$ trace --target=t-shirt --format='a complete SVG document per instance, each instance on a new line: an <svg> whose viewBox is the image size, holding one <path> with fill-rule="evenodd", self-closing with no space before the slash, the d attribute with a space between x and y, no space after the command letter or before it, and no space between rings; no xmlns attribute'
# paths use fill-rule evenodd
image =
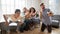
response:
<svg viewBox="0 0 60 34"><path fill-rule="evenodd" d="M50 9L47 9L45 8L42 13L42 23L44 23L46 25L50 25L52 23L51 20L51 16L48 16L47 12L50 12Z"/></svg>

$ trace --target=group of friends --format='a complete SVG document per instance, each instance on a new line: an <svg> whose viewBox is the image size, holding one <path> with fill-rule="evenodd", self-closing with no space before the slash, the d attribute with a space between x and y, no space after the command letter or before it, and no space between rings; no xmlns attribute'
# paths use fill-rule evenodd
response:
<svg viewBox="0 0 60 34"><path fill-rule="evenodd" d="M42 22L41 31L43 32L45 29L46 27L48 31L50 34L52 30L51 25L51 16L53 16L53 13L49 10L51 9L46 9L44 3L42 3L40 4L41 10L41 12L40 10L38 14L36 10L34 7L32 7L28 10L25 6L23 9L23 12L24 16L22 18L20 14L22 13L21 12L20 9L16 9L15 12L15 14L9 14L11 15L5 14L3 15L5 20L4 27L2 28L5 28L8 33L9 34L10 34L10 29L9 24L14 22L17 23L17 29L16 30L18 34L21 32L25 32L23 31L26 30L24 31L33 30L33 26L34 28L36 24L40 24L40 20ZM34 19L38 17L39 17L41 18L38 19ZM9 21L8 22L8 20L9 20Z"/></svg>

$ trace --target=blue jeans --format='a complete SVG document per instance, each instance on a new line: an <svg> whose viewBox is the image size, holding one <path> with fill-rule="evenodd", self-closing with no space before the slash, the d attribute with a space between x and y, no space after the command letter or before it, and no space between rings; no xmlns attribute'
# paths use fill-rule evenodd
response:
<svg viewBox="0 0 60 34"><path fill-rule="evenodd" d="M32 23L32 20L30 19L25 19L24 23L26 24L24 29L27 30L31 29L29 28L31 23Z"/></svg>

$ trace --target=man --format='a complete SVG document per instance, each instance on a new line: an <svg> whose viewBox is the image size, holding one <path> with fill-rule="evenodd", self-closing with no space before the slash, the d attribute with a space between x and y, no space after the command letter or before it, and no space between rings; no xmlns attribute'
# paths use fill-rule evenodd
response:
<svg viewBox="0 0 60 34"><path fill-rule="evenodd" d="M48 31L48 33L51 33L52 30L51 25L51 16L53 16L53 13L49 10L51 9L46 9L44 3L41 3L40 8L41 6L40 16L42 23L41 31L43 32L45 29L46 27Z"/></svg>
<svg viewBox="0 0 60 34"><path fill-rule="evenodd" d="M7 26L7 30L8 34L10 34L10 30L9 25L10 24L14 22L15 23L17 23L17 30L16 30L18 33L19 34L20 30L19 32L19 25L20 27L23 23L22 22L22 17L20 15L20 10L18 9L16 9L15 14L8 15L7 13L7 15L3 15L6 22L5 23L6 28ZM9 21L9 22L8 23L8 21Z"/></svg>

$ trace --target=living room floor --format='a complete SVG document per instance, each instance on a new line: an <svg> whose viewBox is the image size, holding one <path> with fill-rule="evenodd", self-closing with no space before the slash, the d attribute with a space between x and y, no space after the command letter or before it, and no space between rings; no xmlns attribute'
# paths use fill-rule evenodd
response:
<svg viewBox="0 0 60 34"><path fill-rule="evenodd" d="M24 33L19 33L21 34L48 34L46 29L44 32L45 33L40 32L40 29L39 28L35 28L35 29L31 31L32 30L24 31ZM51 34L60 34L60 29L56 29L54 27ZM11 32L11 34L17 34L17 32ZM3 33L5 34L4 31Z"/></svg>

